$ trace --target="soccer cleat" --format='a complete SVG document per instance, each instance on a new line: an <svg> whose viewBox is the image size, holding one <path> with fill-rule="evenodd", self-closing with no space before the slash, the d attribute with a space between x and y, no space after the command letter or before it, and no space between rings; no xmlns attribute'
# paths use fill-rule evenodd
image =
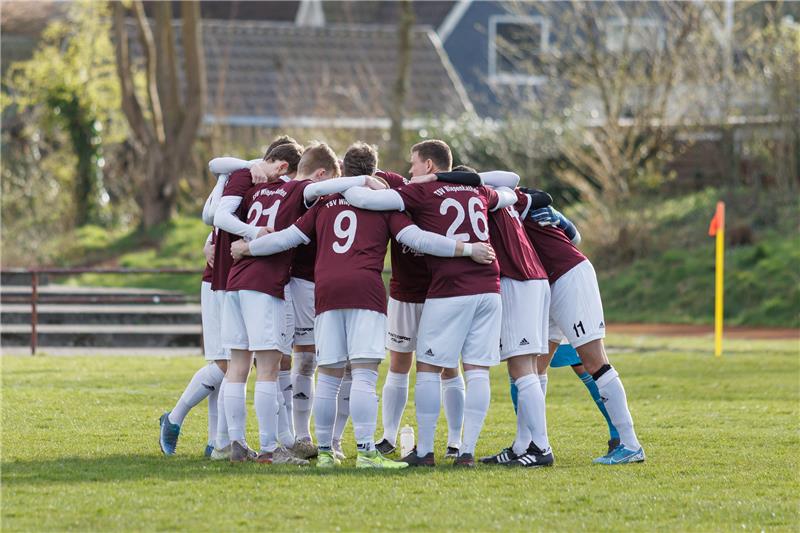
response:
<svg viewBox="0 0 800 533"><path fill-rule="evenodd" d="M215 460L226 460L230 459L231 451L231 444L221 449L214 448L209 457L212 461Z"/></svg>
<svg viewBox="0 0 800 533"><path fill-rule="evenodd" d="M234 463L239 462L243 462L255 460L258 455L246 445L237 441L233 441L231 444L230 461Z"/></svg>
<svg viewBox="0 0 800 533"><path fill-rule="evenodd" d="M607 465L611 465L633 463L645 461L645 456L642 446L637 450L631 450L620 444L611 452L605 456L594 459L594 463Z"/></svg>
<svg viewBox="0 0 800 533"><path fill-rule="evenodd" d="M408 463L400 461L394 461L385 457L377 450L373 450L371 451L358 451L357 455L356 468L367 468L390 469L402 469L410 466Z"/></svg>
<svg viewBox="0 0 800 533"><path fill-rule="evenodd" d="M212 453L214 450L214 446L211 444L207 444L207 445L204 450L204 457L209 458L210 458Z"/></svg>
<svg viewBox="0 0 800 533"><path fill-rule="evenodd" d="M496 455L488 456L480 458L480 462L484 464L499 465L504 465L518 458L519 456L513 452L512 446L507 448L505 448Z"/></svg>
<svg viewBox="0 0 800 533"><path fill-rule="evenodd" d="M298 439L292 447L292 451L296 454L295 455L303 459L310 459L316 457L318 452L317 446L314 445L310 438L301 438L303 439Z"/></svg>
<svg viewBox="0 0 800 533"><path fill-rule="evenodd" d="M396 449L395 445L392 444L385 438L375 444L375 448L384 456L393 453Z"/></svg>
<svg viewBox="0 0 800 533"><path fill-rule="evenodd" d="M418 456L416 447L414 447L412 451L405 457L401 459L401 462L407 463L411 467L435 467L435 459L434 454L435 453L431 452L422 457Z"/></svg>
<svg viewBox="0 0 800 533"><path fill-rule="evenodd" d="M346 456L343 451L340 440L332 440L332 451L335 457L341 461L346 459Z"/></svg>
<svg viewBox="0 0 800 533"><path fill-rule="evenodd" d="M453 463L453 467L474 468L475 466L475 461L473 455L469 453L464 453L459 455L458 455Z"/></svg>
<svg viewBox="0 0 800 533"><path fill-rule="evenodd" d="M170 411L163 413L159 420L160 426L159 444L163 455L170 456L175 454L177 445L178 438L180 434L180 426L176 424L171 423L168 418Z"/></svg>
<svg viewBox="0 0 800 533"><path fill-rule="evenodd" d="M620 446L620 442L619 438L613 438L608 441L608 454L612 453L616 447Z"/></svg>
<svg viewBox="0 0 800 533"><path fill-rule="evenodd" d="M459 455L459 449L458 447L448 446L446 450L445 457L445 459L454 459L458 457Z"/></svg>
<svg viewBox="0 0 800 533"><path fill-rule="evenodd" d="M520 455L515 459L507 463L506 466L532 468L553 466L554 460L553 452L549 448L546 453L531 442L526 452Z"/></svg>
<svg viewBox="0 0 800 533"><path fill-rule="evenodd" d="M280 445L272 454L272 463L277 465L280 464L287 465L306 466L311 463L307 460L297 457L292 451Z"/></svg>
<svg viewBox="0 0 800 533"><path fill-rule="evenodd" d="M321 450L318 452L316 466L319 468L333 468L337 466L341 465L341 461L335 457L332 451L323 451Z"/></svg>
<svg viewBox="0 0 800 533"><path fill-rule="evenodd" d="M256 456L255 462L262 464L273 464L273 452L261 452Z"/></svg>

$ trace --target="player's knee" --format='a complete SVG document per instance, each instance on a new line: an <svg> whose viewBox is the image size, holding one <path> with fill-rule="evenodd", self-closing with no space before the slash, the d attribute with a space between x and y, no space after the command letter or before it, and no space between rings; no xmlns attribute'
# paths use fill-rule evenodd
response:
<svg viewBox="0 0 800 533"><path fill-rule="evenodd" d="M280 370L283 371L291 370L292 366L292 358L289 356L285 355L281 357L280 366Z"/></svg>
<svg viewBox="0 0 800 533"><path fill-rule="evenodd" d="M220 369L223 373L227 372L228 366L228 361L226 360L217 360L213 362L220 368Z"/></svg>
<svg viewBox="0 0 800 533"><path fill-rule="evenodd" d="M412 354L408 353L391 352L390 361L390 370L394 373L403 374L407 374L410 372L413 362Z"/></svg>
<svg viewBox="0 0 800 533"><path fill-rule="evenodd" d="M316 366L316 359L313 351L309 351L307 352L297 352L293 355L292 364L294 371L299 374L305 376L313 376Z"/></svg>
<svg viewBox="0 0 800 533"><path fill-rule="evenodd" d="M459 376L459 370L456 366L456 368L445 368L442 372L442 379L451 379ZM470 365L465 365L465 369Z"/></svg>

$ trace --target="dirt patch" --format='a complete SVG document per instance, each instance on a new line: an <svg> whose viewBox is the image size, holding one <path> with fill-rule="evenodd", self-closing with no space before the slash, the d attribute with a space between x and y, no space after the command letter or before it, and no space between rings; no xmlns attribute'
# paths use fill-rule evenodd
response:
<svg viewBox="0 0 800 533"><path fill-rule="evenodd" d="M626 324L615 323L608 326L608 333L619 334L657 336L713 336L714 330L713 326L707 325L661 324ZM800 339L800 329L786 328L762 328L731 326L724 329L724 338L749 339Z"/></svg>

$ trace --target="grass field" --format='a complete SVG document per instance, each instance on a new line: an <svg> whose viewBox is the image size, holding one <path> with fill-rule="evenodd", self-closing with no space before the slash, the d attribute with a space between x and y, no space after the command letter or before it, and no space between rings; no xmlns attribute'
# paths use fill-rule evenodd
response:
<svg viewBox="0 0 800 533"><path fill-rule="evenodd" d="M795 530L800 526L800 357L798 341L729 341L724 359L709 356L709 339L641 339L617 337L609 339L613 360L624 380L637 429L649 459L643 464L618 467L591 465L591 459L605 449L606 427L582 385L567 368L551 370L548 397L548 421L557 464L551 469L524 471L480 466L473 471L457 471L443 464L434 470L382 473L343 468L334 471L212 463L200 457L206 436L206 412L203 404L187 417L176 458L162 458L157 445L157 418L176 398L201 361L195 357L2 357L2 527L3 531L104 530L453 530L694 530L698 531ZM502 369L493 371L493 401L477 454L496 451L511 441L514 418ZM248 419L250 442L258 442L252 408ZM353 456L352 432L348 426L346 452ZM442 450L444 433L442 417L436 451ZM413 401L404 420L413 422Z"/></svg>

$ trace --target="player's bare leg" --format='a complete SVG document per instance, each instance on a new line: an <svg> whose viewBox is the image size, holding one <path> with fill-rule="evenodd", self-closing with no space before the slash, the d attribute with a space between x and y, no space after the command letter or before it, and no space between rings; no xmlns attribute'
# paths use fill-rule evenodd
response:
<svg viewBox="0 0 800 533"><path fill-rule="evenodd" d="M231 461L237 462L246 461L249 456L245 437L246 419L246 385L253 359L252 352L244 350L231 349L231 358L226 375L226 383L224 389L224 406L228 427L228 434L231 444Z"/></svg>
<svg viewBox="0 0 800 533"><path fill-rule="evenodd" d="M441 375L443 403L448 430L447 448L445 458L454 458L458 456L461 445L461 434L464 421L465 389L465 381L458 368L444 368Z"/></svg>
<svg viewBox="0 0 800 533"><path fill-rule="evenodd" d="M581 360L587 371L592 375L609 415L611 421L618 431L621 443L619 447L604 457L594 460L604 464L615 464L625 462L636 462L644 460L644 453L634 431L633 422L628 406L625 390L617 372L609 362L602 339L596 339L576 348Z"/></svg>
<svg viewBox="0 0 800 533"><path fill-rule="evenodd" d="M296 441L294 450L299 456L307 459L316 456L317 450L312 441L310 430L310 421L313 407L315 391L314 377L316 369L316 349L314 345L295 345L292 360L292 378L293 406L292 411Z"/></svg>
<svg viewBox="0 0 800 533"><path fill-rule="evenodd" d="M376 446L382 453L387 454L395 450L399 428L403 413L408 400L409 377L413 362L413 352L399 352L390 350L390 366L382 392L382 412L383 434L382 439Z"/></svg>

